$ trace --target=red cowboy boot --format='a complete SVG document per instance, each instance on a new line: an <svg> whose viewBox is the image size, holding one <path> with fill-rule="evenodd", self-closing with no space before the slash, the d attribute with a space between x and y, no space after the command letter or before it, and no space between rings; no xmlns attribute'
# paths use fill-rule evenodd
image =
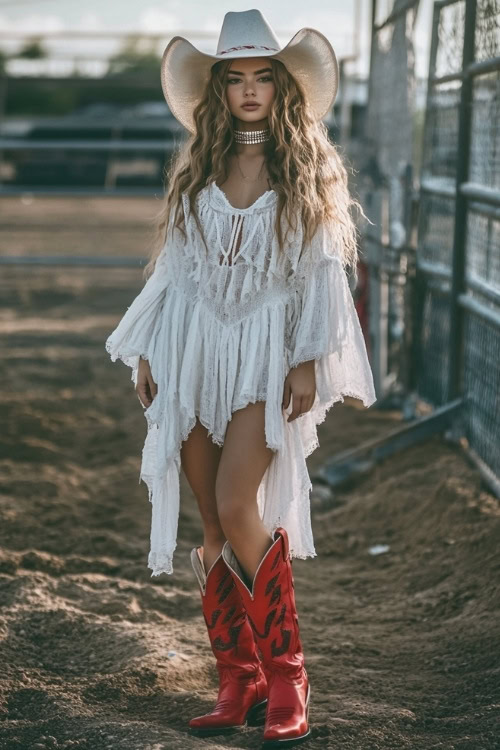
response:
<svg viewBox="0 0 500 750"><path fill-rule="evenodd" d="M311 735L308 722L310 690L299 633L298 618L295 604L294 589L287 532L281 526L274 531L273 543L261 561L255 574L251 589L247 588L245 574L228 542L223 546L222 554L241 595L257 643L261 651L268 687L268 700L265 723L263 748L286 747L303 742Z"/></svg>
<svg viewBox="0 0 500 750"><path fill-rule="evenodd" d="M198 551L203 547L192 549L191 562L200 586L203 613L219 675L219 690L216 705L210 713L191 719L189 723L190 731L199 735L209 735L234 729L242 726L262 724L267 700L267 682L256 648L252 629L246 615L241 598L221 553L206 575L203 560Z"/></svg>

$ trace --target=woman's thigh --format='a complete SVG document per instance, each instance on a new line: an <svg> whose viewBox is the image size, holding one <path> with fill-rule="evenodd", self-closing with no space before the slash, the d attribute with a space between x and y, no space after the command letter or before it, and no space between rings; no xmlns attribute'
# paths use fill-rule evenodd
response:
<svg viewBox="0 0 500 750"><path fill-rule="evenodd" d="M216 482L216 495L219 508L223 505L240 502L244 503L249 499L255 499L260 483L275 453L266 445L265 426L265 402L258 401L234 412L227 428L217 473Z"/></svg>
<svg viewBox="0 0 500 750"><path fill-rule="evenodd" d="M222 451L222 447L213 442L207 430L197 418L195 426L191 431L186 441L182 442L180 453L181 465L198 504L202 520L205 526L219 527L215 489L216 477Z"/></svg>

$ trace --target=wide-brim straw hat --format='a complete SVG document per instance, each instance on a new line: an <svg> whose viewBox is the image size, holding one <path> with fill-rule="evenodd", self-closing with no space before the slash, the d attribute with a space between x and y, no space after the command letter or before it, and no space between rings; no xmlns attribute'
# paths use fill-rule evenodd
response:
<svg viewBox="0 0 500 750"><path fill-rule="evenodd" d="M335 100L338 87L338 65L335 53L328 39L320 32L312 28L301 28L282 49L278 40L268 21L257 8L240 12L227 12L224 17L215 55L202 52L182 36L174 36L169 42L163 54L161 66L161 84L166 101L173 115L190 132L196 131L192 112L200 99L210 74L210 69L217 61L245 57L268 57L280 60L301 86L317 119L322 119L330 110Z"/></svg>

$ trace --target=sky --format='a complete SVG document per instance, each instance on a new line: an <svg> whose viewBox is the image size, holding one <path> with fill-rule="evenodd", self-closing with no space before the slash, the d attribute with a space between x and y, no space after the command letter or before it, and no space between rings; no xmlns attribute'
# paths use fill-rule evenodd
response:
<svg viewBox="0 0 500 750"><path fill-rule="evenodd" d="M72 30L165 32L166 39L179 32L204 52L215 53L217 38L226 11L242 11L257 6L266 17L283 46L301 27L313 27L322 32L330 41L338 57L352 54L354 47L354 25L356 0L307 0L269 0L256 6L247 0L164 0L160 3L153 0L85 0L85 4L77 0L0 0L0 32L18 31L43 33L51 31ZM427 73L432 7L432 0L421 0L417 29L416 48L417 75L425 77ZM360 60L348 70L365 76L368 72L369 56L370 0L359 0L359 26ZM213 39L196 40L195 31L213 32ZM391 0L379 0L378 4L383 15Z"/></svg>

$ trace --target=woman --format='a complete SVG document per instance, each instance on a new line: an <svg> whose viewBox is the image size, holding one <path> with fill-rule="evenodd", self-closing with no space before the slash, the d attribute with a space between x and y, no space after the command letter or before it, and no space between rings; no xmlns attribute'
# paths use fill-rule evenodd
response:
<svg viewBox="0 0 500 750"><path fill-rule="evenodd" d="M181 464L199 505L203 528L203 545L192 549L191 559L200 587L203 612L220 679L218 699L213 711L190 721L191 732L209 734L264 720L264 745L270 747L300 743L310 735L308 716L310 690L299 633L290 558L314 556L309 503L310 482L305 459L318 445L316 429L333 403L350 394L368 406L375 401L372 374L345 272L347 265L356 270L356 231L348 209L355 202L348 193L346 171L320 119L331 109L337 91L337 62L329 41L314 29L301 29L283 49L260 10L226 13L215 56L202 53L181 37L173 37L164 53L161 72L163 90L171 111L192 134L170 168L166 201L158 219L158 244L146 269L147 282L105 344L109 353L132 367L132 376L149 425L140 474L147 483L152 507L151 549L148 562L154 574L171 573L179 507L179 472Z"/></svg>

